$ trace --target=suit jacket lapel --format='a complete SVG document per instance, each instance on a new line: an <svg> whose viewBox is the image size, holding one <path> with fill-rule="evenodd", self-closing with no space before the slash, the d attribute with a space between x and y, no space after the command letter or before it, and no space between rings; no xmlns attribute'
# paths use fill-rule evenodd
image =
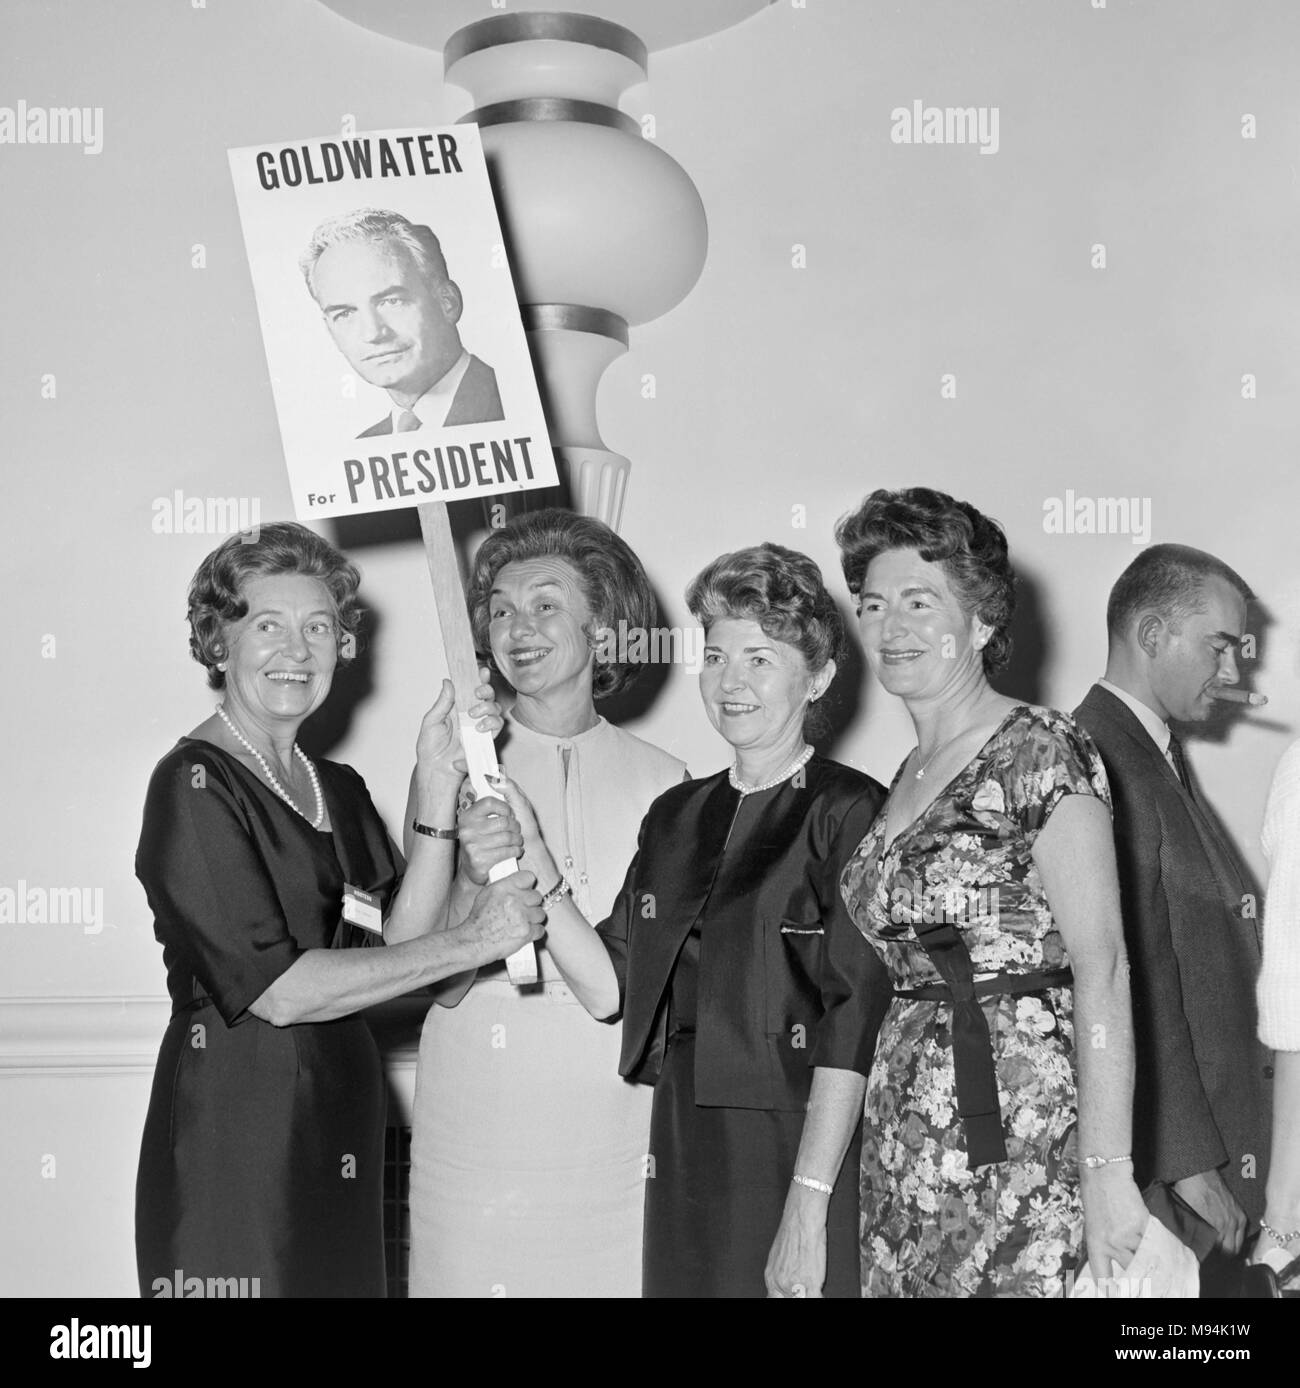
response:
<svg viewBox="0 0 1300 1388"><path fill-rule="evenodd" d="M1114 731L1128 739L1135 754L1145 759L1153 775L1163 776L1176 790L1195 828L1203 850L1236 915L1240 915L1240 897L1246 893L1246 885L1236 856L1225 842L1215 820L1187 790L1168 761L1131 709L1107 690L1094 685L1084 702L1091 711L1109 723Z"/></svg>
<svg viewBox="0 0 1300 1388"><path fill-rule="evenodd" d="M1176 788L1189 805L1193 803L1169 760L1164 756L1138 718L1127 705L1108 690L1095 684L1084 701L1085 707L1112 725L1113 730L1127 738L1133 751L1148 761L1154 774L1160 775Z"/></svg>

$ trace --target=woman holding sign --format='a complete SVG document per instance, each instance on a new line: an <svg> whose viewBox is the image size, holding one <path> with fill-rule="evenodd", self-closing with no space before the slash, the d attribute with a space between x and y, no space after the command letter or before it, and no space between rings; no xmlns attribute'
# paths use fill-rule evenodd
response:
<svg viewBox="0 0 1300 1388"><path fill-rule="evenodd" d="M199 566L189 592L190 649L222 696L215 712L162 758L150 779L136 863L163 950L173 1010L159 1056L141 1149L136 1196L137 1263L142 1295L213 1295L212 1284L256 1286L255 1296L384 1296L382 1205L384 1082L378 1054L360 1010L472 966L504 957L540 934L540 897L524 872L484 889L452 930L443 910L452 871L450 845L424 839L404 866L358 774L348 766L308 757L296 743L300 726L327 698L337 667L349 660L359 619L357 569L329 544L298 524L275 524L227 540ZM419 729L416 778L418 813L430 820L453 813L463 769L449 683ZM488 688L471 712L488 731L501 725Z"/></svg>
<svg viewBox="0 0 1300 1388"><path fill-rule="evenodd" d="M594 1027L543 948L540 985L519 990L500 966L455 980L425 1021L417 1075L411 1169L411 1296L637 1296L640 1290L641 1232L649 1118L649 1093L613 1079L619 1044L618 1027ZM596 702L630 685L639 669L607 659L606 632L649 631L657 618L648 580L632 549L603 523L560 509L520 517L491 535L479 549L467 595L476 642L517 692L501 745L502 761L533 800L555 863L541 890L572 892L588 932L612 904L649 802L685 775L683 762L614 726L597 713ZM460 818L460 862L452 919L458 919L495 862L522 852L518 830L497 799L470 807Z"/></svg>
<svg viewBox="0 0 1300 1388"><path fill-rule="evenodd" d="M841 1095L860 1094L889 997L888 977L855 928L839 892L840 870L878 812L884 789L866 775L816 754L805 737L843 653L844 623L811 558L773 544L721 556L694 580L686 598L707 639L699 689L709 720L735 753L731 769L669 790L648 809L623 887L595 933L568 900L549 905L547 944L583 1005L598 1019L623 1013L621 1075L654 1087L645 1212L644 1295L652 1297L764 1297L767 1255L788 1204L809 1196L823 1208L823 1269L806 1294L854 1298L859 1294L857 1163L854 1155L839 1169L850 1134L834 1160L803 1168L795 1161L807 1113ZM513 784L502 785L522 829L525 863L549 882L554 846Z"/></svg>

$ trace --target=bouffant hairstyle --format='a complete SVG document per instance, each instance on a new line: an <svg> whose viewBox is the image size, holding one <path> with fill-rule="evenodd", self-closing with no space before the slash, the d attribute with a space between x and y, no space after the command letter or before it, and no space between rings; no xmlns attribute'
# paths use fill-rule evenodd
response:
<svg viewBox="0 0 1300 1388"><path fill-rule="evenodd" d="M640 674L640 664L615 662L599 652L615 651L625 643L603 641L600 633L619 629L650 631L657 623L657 608L646 572L633 550L610 527L596 519L555 507L520 515L492 532L478 549L468 586L467 601L474 639L480 656L495 668L489 635L491 594L498 572L509 563L546 558L563 559L576 570L593 617L583 628L590 645L599 650L593 676L593 697L599 700L629 687Z"/></svg>
<svg viewBox="0 0 1300 1388"><path fill-rule="evenodd" d="M1111 590L1107 610L1108 634L1112 644L1123 637L1133 619L1144 612L1155 611L1171 626L1178 627L1188 616L1205 610L1204 584L1209 577L1217 577L1229 583L1248 604L1255 597L1244 580L1224 562L1205 552L1188 546L1166 543L1148 547L1126 568Z"/></svg>
<svg viewBox="0 0 1300 1388"><path fill-rule="evenodd" d="M816 673L830 660L841 661L846 643L844 622L815 561L800 552L768 542L717 557L696 576L686 590L685 599L693 618L706 629L719 619L732 618L755 620L767 635L799 649L811 673Z"/></svg>
<svg viewBox="0 0 1300 1388"><path fill-rule="evenodd" d="M225 675L216 665L227 659L226 628L247 615L249 608L242 589L251 578L289 573L319 579L333 597L340 664L347 665L355 654L362 612L356 596L361 578L358 569L332 545L303 526L288 521L261 525L257 530L232 535L202 561L191 582L188 595L189 644L192 657L207 669L209 687L218 690L225 686Z"/></svg>
<svg viewBox="0 0 1300 1388"><path fill-rule="evenodd" d="M853 511L839 520L834 534L841 550L841 564L849 589L859 602L868 566L880 554L899 549L915 550L923 561L940 564L963 610L992 628L993 633L982 651L984 671L988 676L1008 664L1012 646L1009 630L1015 607L1015 574L1009 560L1006 538L1000 524L967 503L930 488L915 487L896 491L876 489Z"/></svg>
<svg viewBox="0 0 1300 1388"><path fill-rule="evenodd" d="M686 590L685 599L693 618L707 630L716 621L728 618L755 620L766 635L799 649L811 674L822 670L831 659L838 664L844 655L846 640L844 621L815 561L802 553L768 542L719 556L697 575ZM829 727L818 706L811 703L805 718L805 731L817 735Z"/></svg>

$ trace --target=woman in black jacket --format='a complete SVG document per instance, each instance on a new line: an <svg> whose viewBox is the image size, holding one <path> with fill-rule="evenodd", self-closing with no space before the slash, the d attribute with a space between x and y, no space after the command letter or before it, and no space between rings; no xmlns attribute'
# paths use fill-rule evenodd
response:
<svg viewBox="0 0 1300 1388"><path fill-rule="evenodd" d="M809 713L832 681L844 642L843 623L813 560L770 543L718 558L691 583L686 600L707 635L700 690L710 721L736 751L732 769L669 789L653 803L642 824L637 852L610 916L593 929L563 896L549 907L547 947L578 997L595 1018L623 1017L622 1076L655 1086L647 1172L643 1290L646 1296L764 1296L767 1254L789 1197L828 1199L826 1295L858 1296L856 1157L835 1183L805 1177L794 1165L806 1110L841 1084L861 1088L890 992L883 970L846 914L838 889L839 872L877 813L884 791L872 778L815 754L804 735ZM523 833L524 859L544 890L560 876L525 800L503 781Z"/></svg>

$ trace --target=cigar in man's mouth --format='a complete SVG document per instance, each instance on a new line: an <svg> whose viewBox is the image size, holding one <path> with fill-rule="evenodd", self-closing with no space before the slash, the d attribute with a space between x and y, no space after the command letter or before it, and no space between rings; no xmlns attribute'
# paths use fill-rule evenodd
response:
<svg viewBox="0 0 1300 1388"><path fill-rule="evenodd" d="M1268 700L1266 696L1260 693L1219 686L1211 686L1207 691L1210 697L1222 701L1245 704L1255 707L1261 707L1267 704Z"/></svg>

